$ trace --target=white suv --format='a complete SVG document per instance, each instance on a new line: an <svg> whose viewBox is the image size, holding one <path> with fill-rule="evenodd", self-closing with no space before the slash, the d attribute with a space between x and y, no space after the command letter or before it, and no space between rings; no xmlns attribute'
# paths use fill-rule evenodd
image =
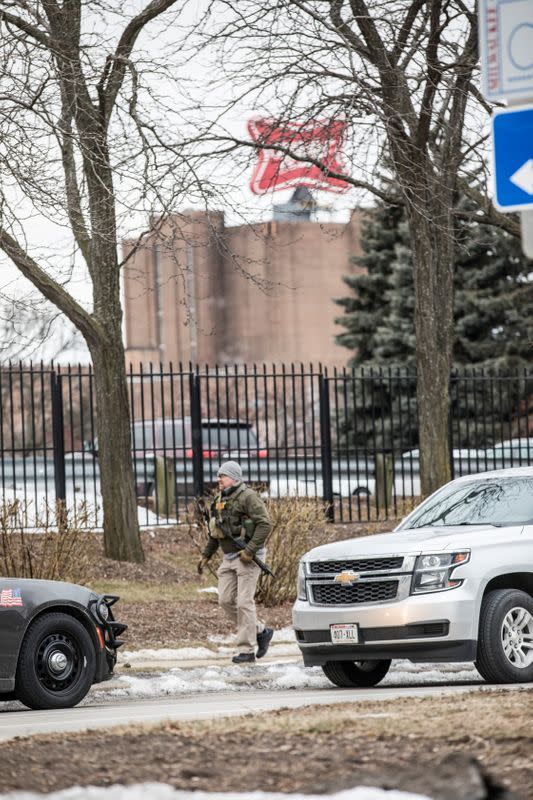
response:
<svg viewBox="0 0 533 800"><path fill-rule="evenodd" d="M426 499L391 533L368 536L317 547L304 555L299 567L298 598L293 609L293 624L306 666L321 665L328 678L339 687L374 686L386 675L392 659L408 659L414 662L474 661L484 679L496 683L533 681L533 467L525 467L470 475L454 480Z"/></svg>

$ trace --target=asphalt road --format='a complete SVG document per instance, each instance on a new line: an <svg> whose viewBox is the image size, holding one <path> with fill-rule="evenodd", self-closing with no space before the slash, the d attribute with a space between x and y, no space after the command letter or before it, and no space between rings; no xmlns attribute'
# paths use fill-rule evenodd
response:
<svg viewBox="0 0 533 800"><path fill-rule="evenodd" d="M0 710L0 741L10 740L16 737L55 733L76 732L99 729L108 729L113 726L141 723L157 723L169 720L185 721L206 719L223 716L234 716L285 708L296 708L307 705L338 704L368 700L384 700L406 696L430 696L457 694L488 687L486 684L458 684L446 686L429 686L348 690L332 688L318 689L264 691L258 690L238 693L231 692L190 695L173 698L166 697L149 700L119 701L54 711Z"/></svg>

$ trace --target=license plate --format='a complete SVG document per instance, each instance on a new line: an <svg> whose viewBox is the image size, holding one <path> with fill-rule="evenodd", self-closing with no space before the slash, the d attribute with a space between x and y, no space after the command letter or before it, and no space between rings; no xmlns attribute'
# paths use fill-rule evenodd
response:
<svg viewBox="0 0 533 800"><path fill-rule="evenodd" d="M359 641L358 636L358 624L335 624L330 626L330 631L331 641L335 643L356 643Z"/></svg>

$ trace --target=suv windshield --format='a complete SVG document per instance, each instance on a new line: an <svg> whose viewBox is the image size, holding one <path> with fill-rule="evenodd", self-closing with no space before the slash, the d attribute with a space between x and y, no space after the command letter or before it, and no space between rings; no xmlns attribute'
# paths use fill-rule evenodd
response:
<svg viewBox="0 0 533 800"><path fill-rule="evenodd" d="M533 521L533 478L526 477L481 479L457 485L450 484L422 504L405 524L399 526L398 530L404 530L435 526L484 525L506 526L523 524Z"/></svg>

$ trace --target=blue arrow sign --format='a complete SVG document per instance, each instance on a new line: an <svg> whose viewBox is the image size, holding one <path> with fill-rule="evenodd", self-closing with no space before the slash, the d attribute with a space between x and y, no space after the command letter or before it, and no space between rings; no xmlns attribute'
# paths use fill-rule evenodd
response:
<svg viewBox="0 0 533 800"><path fill-rule="evenodd" d="M495 204L500 210L509 212L524 209L533 208L533 106L528 107L518 107L495 112L492 120L493 136L495 187L496 191Z"/></svg>

